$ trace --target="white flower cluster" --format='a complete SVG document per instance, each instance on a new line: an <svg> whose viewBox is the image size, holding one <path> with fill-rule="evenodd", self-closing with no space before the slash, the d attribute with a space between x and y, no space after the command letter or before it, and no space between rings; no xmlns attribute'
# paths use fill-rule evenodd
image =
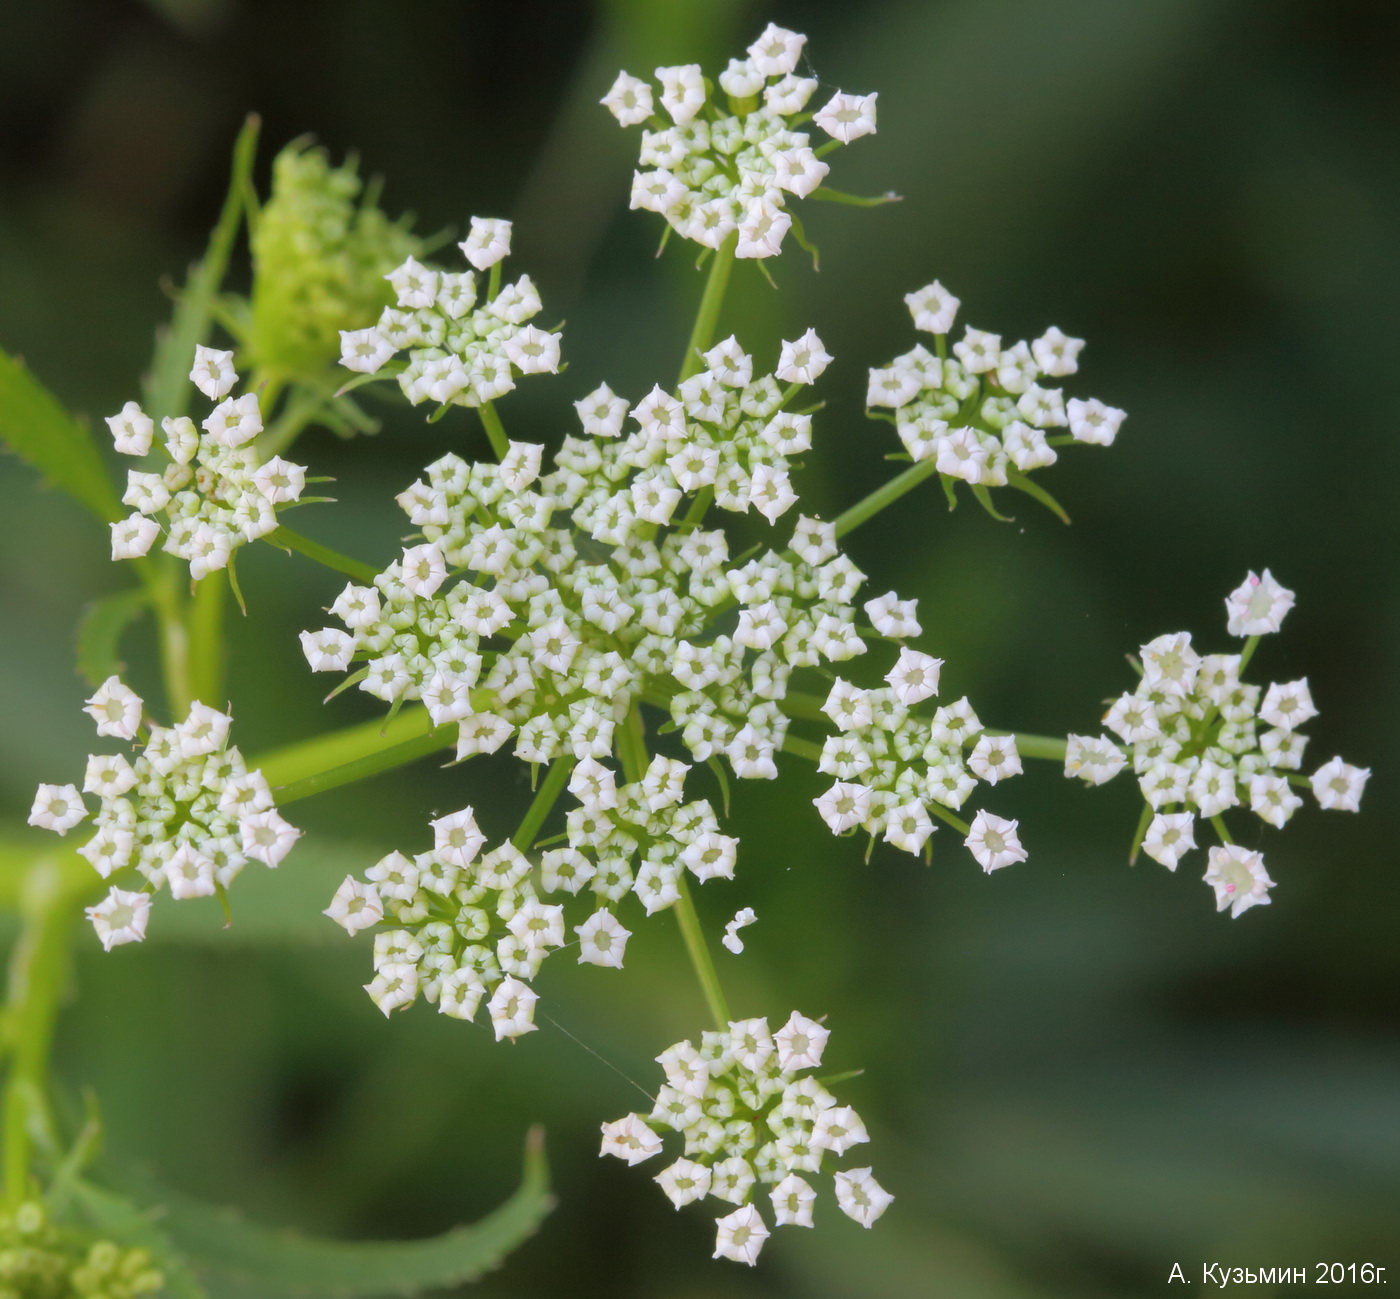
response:
<svg viewBox="0 0 1400 1299"><path fill-rule="evenodd" d="M732 875L738 841L718 833L718 820L707 801L681 802L686 765L657 755L642 781L617 787L613 771L588 757L571 772L570 789L581 802L567 817L568 846L544 851L536 865L509 842L479 856L485 844L471 807L433 822L435 848L410 860L394 852L371 868L362 882L348 875L325 913L352 934L388 919L402 927L375 937L375 979L366 989L384 1014L412 1003L420 992L444 1014L471 1020L485 995L498 1040L532 1031L536 994L529 985L548 953L566 944L566 906L589 907L571 922L580 963L621 968L629 934L612 911L633 894L649 916L678 902L681 872L688 869L699 882Z"/></svg>
<svg viewBox="0 0 1400 1299"><path fill-rule="evenodd" d="M1293 788L1310 786L1321 808L1356 811L1369 773L1333 757L1308 779L1300 775L1307 738L1297 729L1317 715L1306 679L1260 687L1241 681L1242 655L1199 655L1185 632L1160 636L1141 648L1142 678L1137 690L1114 701L1103 722L1118 737L1069 735L1064 774L1100 785L1131 763L1152 815L1142 842L1143 850L1173 871L1184 854L1195 847L1195 818L1217 818L1230 808L1246 806L1264 822L1281 829L1303 802ZM1268 890L1275 885L1265 871L1262 854L1228 843L1211 849L1206 881L1215 889L1218 911L1229 907L1234 918L1253 905L1269 904ZM1261 577L1252 573L1226 600L1229 633L1250 638L1278 631L1295 598L1265 571Z"/></svg>
<svg viewBox="0 0 1400 1299"><path fill-rule="evenodd" d="M251 858L276 868L302 833L279 815L262 772L248 769L237 747L228 745L231 716L196 701L184 721L168 729L150 725L139 753L131 758L116 753L88 757L82 793L73 785L39 785L28 823L64 835L88 817L83 792L100 799L95 835L78 850L104 879L131 870L145 878L143 890L113 887L105 900L87 912L105 949L144 938L153 893L166 886L175 899L212 895L227 888ZM143 728L143 700L113 675L86 702L100 735L134 742Z"/></svg>
<svg viewBox="0 0 1400 1299"><path fill-rule="evenodd" d="M837 777L836 783L813 802L835 835L862 829L911 854L920 853L935 828L928 811L931 803L959 810L980 780L992 785L1023 770L1014 737L986 733L966 697L938 708L930 719L914 715L913 707L937 694L942 661L906 647L886 679L889 687L877 690L860 689L837 677L823 708L839 730L825 740L818 770ZM987 872L1027 858L1017 836L1017 823L980 810L964 842ZM865 605L877 627L893 637L918 635L914 601L896 602L891 595Z"/></svg>
<svg viewBox="0 0 1400 1299"><path fill-rule="evenodd" d="M162 530L156 516L166 519L164 550L188 562L194 581L228 565L234 550L277 529L276 507L297 502L305 486L306 469L276 456L263 461L253 440L264 430L257 395L227 396L238 382L231 351L220 351L198 345L191 378L207 398L218 403L199 429L189 417L163 419L164 449L170 462L162 472L130 470L123 502L136 512L111 526L112 560L137 558L148 553ZM119 414L107 419L118 453L144 458L153 448L154 422L136 402L128 402Z"/></svg>
<svg viewBox="0 0 1400 1299"><path fill-rule="evenodd" d="M602 1153L636 1164L661 1153L662 1139L650 1124L684 1135L684 1155L654 1178L677 1208L710 1195L739 1207L718 1219L715 1255L753 1265L770 1231L753 1197L755 1186L764 1183L776 1225L812 1226L816 1190L802 1174L819 1174L824 1156L838 1157L869 1139L863 1122L850 1106L841 1106L818 1079L804 1072L819 1067L830 1030L795 1011L775 1034L763 1018L731 1022L727 1032L705 1032L699 1049L688 1040L673 1045L657 1058L667 1075L648 1120L635 1113L603 1125ZM894 1200L864 1167L834 1173L834 1187L840 1210L868 1229Z"/></svg>
<svg viewBox="0 0 1400 1299"><path fill-rule="evenodd" d="M1044 379L1075 375L1083 340L1068 337L1054 327L1032 342L1020 341L1004 348L1001 336L968 327L948 357L946 340L961 302L936 281L904 297L917 329L936 335L936 356L919 344L881 368L870 370L866 406L876 411L891 411L901 440L913 461L935 460L938 474L977 486L993 488L1058 460L1054 446L1073 442L1111 446L1126 414L1095 399L1066 398L1062 390L1042 383Z"/></svg>
<svg viewBox="0 0 1400 1299"><path fill-rule="evenodd" d="M560 335L528 323L543 309L539 294L528 274L500 288L494 271L488 296L479 305L476 278L472 271L452 272L424 266L411 256L386 277L397 294L396 306L385 308L375 327L341 333L343 366L373 376L399 351L408 350L408 363L397 376L402 391L414 405L427 401L473 407L498 399L515 388L515 375L557 372L560 358ZM510 252L511 222L472 217L470 236L458 246L478 272L494 267Z"/></svg>
<svg viewBox="0 0 1400 1299"><path fill-rule="evenodd" d="M839 93L813 115L804 111L819 82L796 73L806 37L770 24L741 60L732 60L717 81L729 100L725 108L709 98L710 88L699 65L656 68L659 97L648 83L622 71L602 102L624 127L646 123L630 206L661 214L678 235L714 250L735 235L735 255L741 259L777 256L794 219L786 209L786 196L806 197L821 185L829 169L818 155L876 130L876 95L858 96ZM826 145L814 151L808 134L795 128L810 118L830 137ZM656 98L670 119L669 123L655 112Z"/></svg>
<svg viewBox="0 0 1400 1299"><path fill-rule="evenodd" d="M779 708L792 666L846 658L863 651L850 601L864 577L837 551L831 526L800 518L790 558L771 551L731 568L725 533L675 528L658 541L658 529L674 521L687 494L730 511L757 510L774 521L795 502L788 461L810 446L811 416L782 410L797 385L815 380L830 359L811 332L785 347L776 374L753 378L753 362L731 338L705 353L709 367L670 395L657 387L630 412L639 428L623 437L630 404L603 386L578 404L585 436L565 438L553 473L540 477L542 447L514 442L500 464L469 464L449 453L397 499L425 537L367 586L349 585L330 609L346 625L303 634L303 646L313 669L343 671L356 662L359 687L389 702L422 698L439 724L459 723L459 757L493 751L515 732L517 756L536 764L570 752L577 758L604 758L612 751L614 728L647 687L668 705L696 761L724 752L738 775L770 778L787 723ZM710 623L737 602L741 606L733 635L716 635Z"/></svg>

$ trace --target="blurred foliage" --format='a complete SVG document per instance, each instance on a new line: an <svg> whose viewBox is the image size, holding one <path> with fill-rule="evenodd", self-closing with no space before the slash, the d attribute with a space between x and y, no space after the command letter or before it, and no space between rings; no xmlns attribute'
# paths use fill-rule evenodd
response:
<svg viewBox="0 0 1400 1299"><path fill-rule="evenodd" d="M113 1163L145 1162L166 1185L319 1235L422 1237L480 1217L509 1194L522 1133L546 1123L561 1205L535 1240L476 1289L488 1295L1030 1298L1159 1295L1172 1264L1303 1265L1321 1257L1400 1265L1399 943L1394 776L1400 752L1396 393L1386 382L1400 296L1400 11L1382 0L904 0L755 4L637 0L527 8L465 3L60 0L11 8L0 56L0 344L94 421L132 397L169 303L158 287L204 250L243 113L264 116L260 189L275 146L309 131L334 158L353 150L428 231L486 214L517 218L516 252L566 326L567 374L511 395L502 413L516 435L557 442L575 400L603 378L634 397L674 372L700 285L681 249L655 261L655 225L624 207L634 143L595 105L617 67L728 57L770 18L809 32L812 63L829 86L880 93L881 133L842 161L841 188L907 198L875 213L824 206L808 222L823 270L783 257L775 294L757 274L738 276L726 319L760 353L811 324L837 357L804 490L829 511L880 482L893 438L861 417L865 370L909 345L901 294L937 275L961 296L972 324L1024 337L1052 323L1087 339L1086 386L1131 415L1118 444L1046 475L1073 528L1027 506L1005 527L928 489L856 534L853 557L876 583L919 598L929 646L990 722L1049 734L1086 726L1128 679L1123 653L1169 629L1223 649L1223 597L1249 567L1269 566L1300 598L1283 635L1260 650L1261 672L1308 677L1321 710L1312 747L1375 769L1362 817L1302 814L1282 839L1258 832L1278 885L1271 908L1226 921L1199 880L1124 861L1135 813L1130 789L1078 790L1042 767L1006 788L1033 858L988 880L942 835L930 869L879 849L867 866L810 813L817 777L735 791L745 846L738 880L698 899L712 928L742 905L758 910L745 957L721 967L733 1001L757 1013L830 1013L835 1069L867 1065L850 1098L870 1122L880 1179L901 1198L873 1232L829 1218L813 1233L778 1233L753 1274L709 1262L710 1217L671 1209L645 1176L596 1158L597 1122L630 1106L658 1048L697 1029L703 1006L666 919L637 933L625 972L545 971L547 1025L512 1050L421 1008L386 1023L360 991L368 954L316 915L337 879L391 847L424 847L424 813L474 802L497 834L524 793L510 761L449 773L429 762L301 805L309 840L278 874L247 881L228 932L215 916L171 907L144 949L83 953L59 1046L63 1078L100 1095ZM83 606L120 586L97 525L22 465L0 463L0 802L20 820L36 783L72 774L90 745L72 642ZM350 694L323 708L294 641L340 584L300 560L264 549L239 567L250 615L234 625L229 688L250 753L369 715ZM486 444L469 416L432 426L389 412L382 435L345 444L318 430L299 445L341 501L305 514L307 532L356 556L388 556L403 526L390 497L444 447L479 455ZM139 629L124 644L138 690L151 652Z"/></svg>

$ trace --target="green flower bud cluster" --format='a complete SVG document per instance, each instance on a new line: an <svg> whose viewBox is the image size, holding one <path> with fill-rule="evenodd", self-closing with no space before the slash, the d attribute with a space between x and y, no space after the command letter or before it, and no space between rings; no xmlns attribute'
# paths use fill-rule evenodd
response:
<svg viewBox="0 0 1400 1299"><path fill-rule="evenodd" d="M300 140L285 147L274 161L272 194L254 224L251 239L254 270L248 350L257 367L273 374L302 377L316 374L340 355L340 331L371 326L394 297L384 276L411 255L422 252L422 243L409 232L406 217L392 223L375 204L370 190L356 203L364 187L351 162L332 168L324 149L309 149Z"/></svg>
<svg viewBox="0 0 1400 1299"><path fill-rule="evenodd" d="M126 1299L162 1293L165 1278L145 1249L124 1249L108 1239L90 1243L78 1234L64 1230L51 1223L38 1203L26 1202L11 1213L0 1213L0 1299Z"/></svg>

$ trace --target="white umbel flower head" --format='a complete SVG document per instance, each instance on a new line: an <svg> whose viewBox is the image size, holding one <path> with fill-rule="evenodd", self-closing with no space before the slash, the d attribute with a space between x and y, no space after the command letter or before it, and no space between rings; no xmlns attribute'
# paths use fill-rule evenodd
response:
<svg viewBox="0 0 1400 1299"><path fill-rule="evenodd" d="M752 1266L756 1263L764 1242L770 1234L759 1211L750 1203L717 1220L716 1248L712 1257L717 1258L723 1257Z"/></svg>
<svg viewBox="0 0 1400 1299"><path fill-rule="evenodd" d="M1236 845L1222 845L1210 849L1209 864L1204 879L1215 891L1218 912L1230 907L1232 919L1254 906L1271 904L1266 892L1275 885L1265 870L1262 854Z"/></svg>
<svg viewBox="0 0 1400 1299"><path fill-rule="evenodd" d="M1370 773L1370 769L1362 769L1346 763L1338 756L1326 763L1312 775L1311 784L1315 798L1323 809L1359 812L1359 802Z"/></svg>
<svg viewBox="0 0 1400 1299"><path fill-rule="evenodd" d="M122 682L117 675L109 677L87 701L84 710L97 722L97 734L129 740L134 739L141 721L143 702L139 696Z"/></svg>
<svg viewBox="0 0 1400 1299"><path fill-rule="evenodd" d="M467 238L458 245L470 264L478 271L485 271L510 254L512 226L510 220L474 217L470 218L470 232Z"/></svg>
<svg viewBox="0 0 1400 1299"><path fill-rule="evenodd" d="M28 819L29 825L54 831L62 836L85 819L88 813L80 792L74 785L39 784Z"/></svg>
<svg viewBox="0 0 1400 1299"><path fill-rule="evenodd" d="M661 1151L661 1139L638 1114L631 1113L616 1121L601 1124L602 1138L600 1156L610 1155L622 1159L630 1165L642 1162Z"/></svg>
<svg viewBox="0 0 1400 1299"><path fill-rule="evenodd" d="M113 888L102 902L85 910L106 952L122 944L142 941L145 937L151 903L150 895L144 893Z"/></svg>
<svg viewBox="0 0 1400 1299"><path fill-rule="evenodd" d="M1261 577L1250 571L1242 585L1230 594L1226 600L1228 634L1242 637L1272 633L1280 629L1283 619L1295 603L1294 593L1282 587L1266 568Z"/></svg>
<svg viewBox="0 0 1400 1299"><path fill-rule="evenodd" d="M1016 833L1019 822L998 817L981 809L974 819L969 833L964 842L987 874L1013 863L1027 860L1028 854L1022 846Z"/></svg>
<svg viewBox="0 0 1400 1299"><path fill-rule="evenodd" d="M880 1186L873 1177L871 1168L862 1168L835 1173L835 1190L840 1208L849 1217L868 1229L881 1216L893 1201L894 1197Z"/></svg>
<svg viewBox="0 0 1400 1299"><path fill-rule="evenodd" d="M813 119L826 133L844 144L876 131L876 109L877 93L861 96L838 92L826 105L815 113Z"/></svg>

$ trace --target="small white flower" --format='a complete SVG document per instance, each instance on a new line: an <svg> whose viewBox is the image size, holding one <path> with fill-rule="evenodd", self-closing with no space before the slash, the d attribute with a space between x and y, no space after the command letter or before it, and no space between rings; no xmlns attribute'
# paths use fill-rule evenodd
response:
<svg viewBox="0 0 1400 1299"><path fill-rule="evenodd" d="M83 790L104 799L114 799L126 794L138 781L139 777L125 757L118 755L91 755L87 760Z"/></svg>
<svg viewBox="0 0 1400 1299"><path fill-rule="evenodd" d="M945 336L950 331L961 302L939 283L935 281L925 287L905 295L904 299L913 318L915 329Z"/></svg>
<svg viewBox="0 0 1400 1299"><path fill-rule="evenodd" d="M739 840L713 831L707 831L694 838L681 852L679 861L702 882L712 878L733 878Z"/></svg>
<svg viewBox="0 0 1400 1299"><path fill-rule="evenodd" d="M206 755L222 749L225 745L231 724L231 716L195 700L191 705L186 719L173 729L178 738L181 755L186 758Z"/></svg>
<svg viewBox="0 0 1400 1299"><path fill-rule="evenodd" d="M233 365L233 352L217 350L196 344L194 364L189 377L206 397L214 401L221 399L231 390L238 378Z"/></svg>
<svg viewBox="0 0 1400 1299"><path fill-rule="evenodd" d="M764 75L755 66L752 60L730 59L726 69L717 79L722 90L733 98L742 99L756 95L764 87L765 81Z"/></svg>
<svg viewBox="0 0 1400 1299"><path fill-rule="evenodd" d="M384 276L396 292L398 307L413 311L422 310L433 306L437 293L439 273L422 265L410 255L402 264Z"/></svg>
<svg viewBox="0 0 1400 1299"><path fill-rule="evenodd" d="M383 919L383 909L378 892L374 885L362 883L348 874L333 897L330 906L322 912L352 935L362 929L370 927Z"/></svg>
<svg viewBox="0 0 1400 1299"><path fill-rule="evenodd" d="M1007 735L995 736L983 734L968 757L967 765L979 778L993 785L1004 778L1022 773L1022 766L1014 736Z"/></svg>
<svg viewBox="0 0 1400 1299"><path fill-rule="evenodd" d="M473 1020L485 991L485 986L476 970L468 966L463 966L445 975L440 983L438 1007L440 1013L456 1018L469 1021Z"/></svg>
<svg viewBox="0 0 1400 1299"><path fill-rule="evenodd" d="M871 1227L893 1201L894 1197L880 1186L871 1175L872 1169L854 1169L834 1174L835 1190L840 1208L846 1215L867 1228Z"/></svg>
<svg viewBox="0 0 1400 1299"><path fill-rule="evenodd" d="M279 504L298 500L304 488L306 471L304 467L274 456L257 469L252 476L253 485L270 503Z"/></svg>
<svg viewBox="0 0 1400 1299"><path fill-rule="evenodd" d="M829 172L829 166L818 158L812 149L804 147L781 150L773 150L768 153L768 160L774 169L774 179L778 187L799 197L806 197L819 187Z"/></svg>
<svg viewBox="0 0 1400 1299"><path fill-rule="evenodd" d="M1277 828L1282 828L1294 812L1302 806L1303 800L1291 791L1286 777L1271 773L1260 773L1250 778L1247 786L1249 794L1251 810L1263 820Z"/></svg>
<svg viewBox="0 0 1400 1299"><path fill-rule="evenodd" d="M716 1247L712 1257L717 1258L723 1257L752 1266L756 1263L764 1242L770 1234L759 1212L753 1205L748 1204L717 1220Z"/></svg>
<svg viewBox="0 0 1400 1299"><path fill-rule="evenodd" d="M1197 846L1194 837L1194 815L1188 812L1176 813L1157 813L1150 823L1142 844L1143 851L1170 870L1175 871L1182 856Z"/></svg>
<svg viewBox="0 0 1400 1299"><path fill-rule="evenodd" d="M789 1072L801 1069L819 1067L830 1033L823 1025L802 1015L794 1010L785 1025L773 1035L781 1069Z"/></svg>
<svg viewBox="0 0 1400 1299"><path fill-rule="evenodd" d="M149 894L113 888L102 902L84 910L105 949L110 952L114 946L141 941L145 938L151 903Z"/></svg>
<svg viewBox="0 0 1400 1299"><path fill-rule="evenodd" d="M434 854L447 864L464 870L474 861L485 841L485 837L478 828L472 807L468 807L450 815L430 821L434 834ZM464 732L467 724L463 721L462 725Z"/></svg>
<svg viewBox="0 0 1400 1299"><path fill-rule="evenodd" d="M603 1138L599 1156L610 1155L622 1159L630 1165L642 1162L660 1152L662 1143L660 1138L637 1114L631 1113L616 1121L602 1123L601 1128Z"/></svg>
<svg viewBox="0 0 1400 1299"><path fill-rule="evenodd" d="M459 726L459 734L456 756L459 761L470 756L493 753L499 749L511 735L513 727L506 719L492 713L475 713L462 719Z"/></svg>
<svg viewBox="0 0 1400 1299"><path fill-rule="evenodd" d="M1122 750L1107 736L1091 737L1071 734L1067 738L1067 747L1064 772L1066 777L1079 777L1089 784L1097 785L1113 778L1124 768L1127 760Z"/></svg>
<svg viewBox="0 0 1400 1299"><path fill-rule="evenodd" d="M597 911L582 925L575 929L580 945L579 963L590 963L595 965L622 968L626 942L631 935L605 907Z"/></svg>
<svg viewBox="0 0 1400 1299"><path fill-rule="evenodd" d="M1313 703L1306 678L1289 683L1271 684L1259 709L1259 717L1264 721L1282 730L1291 731L1318 715L1318 711Z"/></svg>
<svg viewBox="0 0 1400 1299"><path fill-rule="evenodd" d="M341 365L353 371L368 374L376 373L394 354L397 349L374 327L351 331L341 330Z"/></svg>
<svg viewBox="0 0 1400 1299"><path fill-rule="evenodd" d="M348 668L355 650L355 639L347 633L333 628L326 628L315 632L307 631L300 633L301 646L312 671L343 671Z"/></svg>
<svg viewBox="0 0 1400 1299"><path fill-rule="evenodd" d="M814 114L813 120L832 137L846 143L876 131L876 101L879 94L873 93L865 96L851 95L838 92L825 106Z"/></svg>
<svg viewBox="0 0 1400 1299"><path fill-rule="evenodd" d="M833 359L814 330L809 329L796 341L782 341L779 363L774 373L776 378L788 383L812 384L823 373Z"/></svg>
<svg viewBox="0 0 1400 1299"><path fill-rule="evenodd" d="M478 271L485 271L510 254L512 225L509 220L474 217L470 218L470 232L467 238L458 245L470 264Z"/></svg>
<svg viewBox="0 0 1400 1299"><path fill-rule="evenodd" d="M113 561L136 558L147 554L160 533L159 525L152 519L138 513L110 525L111 541L111 554Z"/></svg>
<svg viewBox="0 0 1400 1299"><path fill-rule="evenodd" d="M964 842L987 874L1013 863L1026 860L1028 855L1017 837L1017 821L1000 818L981 809L975 817L969 834Z"/></svg>
<svg viewBox="0 0 1400 1299"><path fill-rule="evenodd" d="M1334 757L1315 772L1311 778L1311 785L1315 798L1323 809L1359 812L1359 802L1370 773L1370 769L1361 769L1346 763L1339 757Z"/></svg>
<svg viewBox="0 0 1400 1299"><path fill-rule="evenodd" d="M709 1192L711 1180L711 1170L704 1165L682 1157L653 1179L677 1208L702 1198Z"/></svg>
<svg viewBox="0 0 1400 1299"><path fill-rule="evenodd" d="M513 1039L538 1029L533 1021L534 1009L539 996L528 985L513 977L507 977L497 986L488 1003L488 1008L497 1042L508 1037Z"/></svg>
<svg viewBox="0 0 1400 1299"><path fill-rule="evenodd" d="M1276 632L1280 629L1283 619L1295 603L1294 593L1284 588L1273 579L1267 568L1260 577L1249 571L1244 583L1226 598L1229 635L1250 636Z"/></svg>
<svg viewBox="0 0 1400 1299"><path fill-rule="evenodd" d="M677 125L684 125L690 122L705 102L704 76L698 64L656 68L653 73L662 86L661 103Z"/></svg>
<svg viewBox="0 0 1400 1299"><path fill-rule="evenodd" d="M1031 343L1031 350L1037 366L1043 373L1053 377L1063 377L1076 373L1078 368L1078 356L1085 344L1084 340L1069 337L1056 327L1052 326L1038 339Z"/></svg>
<svg viewBox="0 0 1400 1299"><path fill-rule="evenodd" d="M754 908L743 908L726 924L724 936L721 941L728 951L736 955L741 954L744 950L744 941L738 937L738 930L756 922L757 918Z"/></svg>
<svg viewBox="0 0 1400 1299"><path fill-rule="evenodd" d="M837 782L824 794L813 801L819 813L834 834L840 834L863 823L869 816L871 791L864 785L847 782Z"/></svg>
<svg viewBox="0 0 1400 1299"><path fill-rule="evenodd" d="M755 68L764 78L781 77L794 71L801 56L806 37L770 22L763 32L746 51Z"/></svg>
<svg viewBox="0 0 1400 1299"><path fill-rule="evenodd" d="M263 431L263 426L257 396L251 393L238 398L228 398L221 402L203 422L202 426L214 441L225 447L232 449L242 446Z"/></svg>
<svg viewBox="0 0 1400 1299"><path fill-rule="evenodd" d="M143 701L114 675L107 679L87 701L84 710L96 721L97 734L129 740L134 739L141 721Z"/></svg>
<svg viewBox="0 0 1400 1299"><path fill-rule="evenodd" d="M525 327L504 342L504 348L509 360L523 373L557 373L560 357L560 341L558 335L530 325Z"/></svg>
<svg viewBox="0 0 1400 1299"><path fill-rule="evenodd" d="M1119 409L1106 406L1096 399L1087 401L1071 398L1068 403L1067 411L1069 428L1074 439L1080 442L1107 446L1112 444L1127 414Z"/></svg>
<svg viewBox="0 0 1400 1299"><path fill-rule="evenodd" d="M770 1200L773 1206L777 1225L797 1225L809 1228L813 1226L812 1207L816 1199L816 1192L806 1181L796 1174L788 1174L770 1190Z"/></svg>
<svg viewBox="0 0 1400 1299"><path fill-rule="evenodd" d="M810 1144L819 1149L828 1150L838 1157L853 1145L868 1142L869 1138L863 1122L850 1106L827 1108L815 1117Z"/></svg>
<svg viewBox="0 0 1400 1299"><path fill-rule="evenodd" d="M869 370L866 402L867 406L899 409L917 397L922 387L922 381L918 375L907 369L893 365L883 368Z"/></svg>
<svg viewBox="0 0 1400 1299"><path fill-rule="evenodd" d="M290 824L273 809L240 817L238 825L242 841L242 851L248 856L256 859L273 868L279 865L303 832Z"/></svg>
<svg viewBox="0 0 1400 1299"><path fill-rule="evenodd" d="M902 850L914 854L919 853L935 829L923 802L917 799L895 806L887 814L884 836L885 841Z"/></svg>
<svg viewBox="0 0 1400 1299"><path fill-rule="evenodd" d="M1268 905L1271 901L1266 892L1274 886L1265 869L1261 853L1245 849L1237 845L1225 845L1211 848L1209 858L1209 867L1203 879L1215 890L1218 912L1230 906L1232 918L1236 918L1246 910L1256 905Z"/></svg>
<svg viewBox="0 0 1400 1299"><path fill-rule="evenodd" d="M63 785L39 784L28 819L29 825L54 831L62 836L81 822L88 814L80 792L73 784Z"/></svg>
<svg viewBox="0 0 1400 1299"><path fill-rule="evenodd" d="M391 961L377 965L375 978L364 988L379 1009L387 1017L395 1010L411 1005L416 998L419 990L419 973L415 964L407 961Z"/></svg>
<svg viewBox="0 0 1400 1299"><path fill-rule="evenodd" d="M963 339L954 345L953 351L969 373L983 373L996 369L1000 358L1000 336L967 326Z"/></svg>
<svg viewBox="0 0 1400 1299"><path fill-rule="evenodd" d="M735 257L740 258L765 258L780 254L782 241L792 226L792 218L785 210L768 201L760 201L751 204L738 224L738 239L735 246Z"/></svg>
<svg viewBox="0 0 1400 1299"><path fill-rule="evenodd" d="M118 415L106 418L117 451L122 454L134 456L145 456L150 450L154 429L153 422L135 401L128 401Z"/></svg>
<svg viewBox="0 0 1400 1299"><path fill-rule="evenodd" d="M935 695L938 691L940 671L944 661L904 646L894 667L885 677L900 704L909 707Z"/></svg>
<svg viewBox="0 0 1400 1299"><path fill-rule="evenodd" d="M592 393L574 404L585 433L593 437L615 438L620 435L629 409L626 399L616 396L605 382Z"/></svg>
<svg viewBox="0 0 1400 1299"><path fill-rule="evenodd" d="M1183 697L1190 694L1194 687L1201 660L1192 647L1190 633L1182 633L1161 635L1140 648L1144 685L1174 697Z"/></svg>
<svg viewBox="0 0 1400 1299"><path fill-rule="evenodd" d="M607 94L600 101L624 127L636 125L645 121L653 113L653 92L648 83L623 71L618 76Z"/></svg>
<svg viewBox="0 0 1400 1299"><path fill-rule="evenodd" d="M441 549L435 542L405 549L402 554L401 567L403 584L412 594L426 598L433 595L447 578L447 565Z"/></svg>
<svg viewBox="0 0 1400 1299"><path fill-rule="evenodd" d="M863 607L878 633L892 639L903 639L919 635L922 629L916 618L918 599L899 600L895 592L891 591L865 603Z"/></svg>
<svg viewBox="0 0 1400 1299"><path fill-rule="evenodd" d="M189 844L181 844L165 863L164 876L173 897L177 899L213 895L216 891L214 862Z"/></svg>

